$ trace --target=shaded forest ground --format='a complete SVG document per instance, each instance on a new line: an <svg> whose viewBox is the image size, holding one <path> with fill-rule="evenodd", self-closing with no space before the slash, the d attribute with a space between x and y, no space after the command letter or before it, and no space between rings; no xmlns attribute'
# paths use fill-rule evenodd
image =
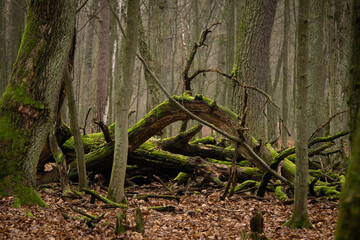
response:
<svg viewBox="0 0 360 240"><path fill-rule="evenodd" d="M141 194L162 194L166 192L161 184L156 182L148 185L127 190L130 209L125 210L114 208L104 208L109 206L96 200L95 204L90 204L90 196L86 195L83 199L76 199L64 201L61 197L61 191L58 184L52 184L50 188L39 190L41 196L49 206L49 208L42 208L37 206L29 207L13 208L13 197L0 198L0 239L244 239L244 234L250 231L249 221L252 216L252 211L257 210L263 211L264 219L264 230L267 236L272 239L333 239L337 216L338 203L319 198L315 199L309 199L309 215L315 229L310 230L298 229L294 230L281 225L290 218L292 211L292 202L279 202L272 193L267 195L262 199L257 199L245 193L235 194L231 199L219 200L223 190L210 186L180 197L180 202L173 200L149 198L147 201L135 199ZM129 230L120 235L114 235L114 231L117 213L126 212L129 225L135 226L135 210L138 206L142 210L145 226L145 237L135 231ZM71 208L82 210L89 214L98 216L105 213L104 218L93 228L89 228L86 224L83 216L75 212ZM171 206L175 206L175 211L160 212L146 209L152 206ZM68 214L70 218L66 220L60 212ZM98 192L105 196L106 192L97 188Z"/></svg>

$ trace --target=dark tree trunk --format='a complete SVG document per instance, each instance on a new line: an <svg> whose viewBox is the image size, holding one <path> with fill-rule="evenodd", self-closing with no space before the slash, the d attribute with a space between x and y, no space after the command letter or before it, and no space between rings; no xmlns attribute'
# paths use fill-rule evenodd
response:
<svg viewBox="0 0 360 240"><path fill-rule="evenodd" d="M15 195L16 205L27 204L47 205L40 199L35 189L36 169L40 154L49 133L54 124L61 84L68 57L73 34L75 18L75 3L70 0L50 0L46 1L30 1L25 30L22 40L21 47L6 90L0 100L0 124L2 128L0 135L0 170L0 195Z"/></svg>

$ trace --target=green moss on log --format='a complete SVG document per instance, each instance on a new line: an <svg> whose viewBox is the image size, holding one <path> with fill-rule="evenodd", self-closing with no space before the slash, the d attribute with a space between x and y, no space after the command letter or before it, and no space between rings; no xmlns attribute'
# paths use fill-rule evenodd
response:
<svg viewBox="0 0 360 240"><path fill-rule="evenodd" d="M323 196L330 197L333 199L339 199L340 195L340 192L336 190L336 186L328 186L323 185L319 186L315 186L314 189L315 193L319 196Z"/></svg>
<svg viewBox="0 0 360 240"><path fill-rule="evenodd" d="M205 144L215 144L216 142L217 141L213 138L215 137L207 136L199 139L197 139L195 140L190 142L190 144L200 144L198 143Z"/></svg>
<svg viewBox="0 0 360 240"><path fill-rule="evenodd" d="M178 183L179 184L185 183L188 178L189 178L189 174L187 173L181 172L172 180Z"/></svg>
<svg viewBox="0 0 360 240"><path fill-rule="evenodd" d="M257 178L261 179L262 175L262 172L257 168L251 167L247 167L243 169L242 173L246 174L250 176L255 176Z"/></svg>
<svg viewBox="0 0 360 240"><path fill-rule="evenodd" d="M275 188L275 194L277 199L283 201L284 201L288 200L288 196L283 192L282 187L281 185L277 186ZM277 179L276 183L279 184L282 182L278 180Z"/></svg>
<svg viewBox="0 0 360 240"><path fill-rule="evenodd" d="M234 192L236 192L247 189L260 185L259 184L257 181L252 180L248 180L241 183L241 184L235 187Z"/></svg>

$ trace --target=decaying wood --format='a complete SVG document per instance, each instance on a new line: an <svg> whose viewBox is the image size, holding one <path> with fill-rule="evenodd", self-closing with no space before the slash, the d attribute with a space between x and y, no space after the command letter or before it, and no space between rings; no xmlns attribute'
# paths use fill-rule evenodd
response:
<svg viewBox="0 0 360 240"><path fill-rule="evenodd" d="M226 149L205 144L189 143L189 139L201 129L201 124L177 136L159 141L151 140L150 137L160 133L163 128L176 121L188 120L194 117L178 108L177 103L181 105L193 114L232 136L241 136L230 140L234 146L240 138L239 153L242 157L237 157L236 162L246 159L263 172L268 170L270 165L275 159L279 160L285 157L284 153L278 154L268 145L259 144L251 135L242 128L238 116L227 109L218 105L211 100L201 96L192 97L187 95L175 97L177 104L169 100L165 101L151 111L128 131L129 137L129 157L128 164L133 166L126 171L132 176L143 175L151 177L155 174L160 175L164 173L176 175L180 172L195 174L200 174L205 178L214 182L221 187L225 184L220 180L221 176L229 177L229 163L219 162L211 162L212 158L228 162L234 155L234 150ZM86 156L87 171L92 174L101 173L109 173L111 169L114 149L114 142L106 143L100 133L94 138L90 135L84 136L83 139L91 139L91 141L85 141L85 148L88 152ZM259 180L259 175L248 174L247 168L236 167L237 172L236 179L242 181L250 179ZM281 168L281 174L286 178L285 182L290 185L287 179L292 180L293 176L291 169L295 165L285 158L286 166ZM70 166L69 178L73 180L77 178L76 163L72 162ZM74 152L72 144L67 143L62 146L65 153L70 157ZM332 140L345 134L341 133L333 137L312 140L311 144ZM110 134L113 134L114 125L109 127ZM288 149L290 153L294 149ZM320 147L316 152L321 151ZM275 173L277 178L279 174Z"/></svg>
<svg viewBox="0 0 360 240"><path fill-rule="evenodd" d="M83 189L84 191L92 196L93 196L99 200L107 204L110 204L114 206L114 207L121 208L130 208L126 205L113 202L110 200L102 196L93 190L89 189Z"/></svg>
<svg viewBox="0 0 360 240"><path fill-rule="evenodd" d="M116 234L121 234L123 233L130 228L130 226L126 224L125 225L126 218L126 214L120 213L119 212L116 218L116 224L114 232Z"/></svg>
<svg viewBox="0 0 360 240"><path fill-rule="evenodd" d="M190 139L196 135L201 129L202 125L199 124L191 128L186 131L179 133L176 137L172 137L161 140L160 145L163 150L188 156L198 156L202 158L212 158L224 161L227 161L233 158L234 154L234 150L229 150L222 147L218 147L213 145L206 145L201 146L195 143L189 143ZM246 159L239 155L236 160L239 162Z"/></svg>
<svg viewBox="0 0 360 240"><path fill-rule="evenodd" d="M141 200L139 199L147 200L149 198L161 198L166 199L175 200L179 203L180 202L180 198L175 196L165 195L160 195L148 194L146 195L138 195L137 194L136 199Z"/></svg>
<svg viewBox="0 0 360 240"><path fill-rule="evenodd" d="M95 224L99 222L105 215L104 213L99 216L96 216L88 214L85 212L79 209L73 208L75 207L70 207L73 211L82 215L86 217L86 223L88 227L93 228L95 227Z"/></svg>
<svg viewBox="0 0 360 240"><path fill-rule="evenodd" d="M280 153L274 159L270 166L272 169L276 169L282 160L291 155L295 153L295 147L293 147L285 150ZM344 131L336 134L332 136L326 137L312 138L309 142L308 146L310 147L317 143L324 142L329 142L334 140L340 137L344 136L348 134L348 131ZM271 178L271 175L267 172L265 172L257 192L257 196L263 197L264 196L266 187ZM315 149L309 151L308 156L309 154L309 157L319 154L324 150L331 146L332 146L331 142L330 144L326 144ZM311 162L310 162L310 164L315 164Z"/></svg>
<svg viewBox="0 0 360 240"><path fill-rule="evenodd" d="M179 109L172 101L167 100L152 110L139 122L129 129L129 152L132 153L137 148L151 137L161 132L161 130L173 122L191 119L191 116ZM200 118L205 119L212 124L223 131L236 136L241 126L237 116L229 110L218 105L209 99L201 97L184 96L176 98L178 102L182 104L187 109ZM242 142L239 146L239 153L250 162L263 171L270 169L268 165L272 160L270 149L264 146L257 154L253 151L257 146L257 142L248 133L244 133ZM113 151L113 143L109 143L98 149L87 154L86 158L88 171L104 171L111 168ZM75 164L71 164L71 171L68 177L72 178L73 172L76 168ZM284 176L292 179L292 174L285 172ZM272 171L273 174L284 181L283 177L279 176L276 172ZM134 155L145 154L143 151L139 151ZM102 165L96 164L96 160L102 162ZM139 162L139 158L135 156L135 162ZM163 164L159 163L160 167ZM131 161L131 156L129 160Z"/></svg>
<svg viewBox="0 0 360 240"><path fill-rule="evenodd" d="M112 138L109 130L107 126L101 121L97 122L96 120L94 123L98 125L102 131L104 135L105 140L107 143L111 143L112 142Z"/></svg>
<svg viewBox="0 0 360 240"><path fill-rule="evenodd" d="M136 211L135 218L136 224L134 229L135 231L140 233L144 235L145 231L145 229L143 217L142 213L139 207L135 209L137 210Z"/></svg>

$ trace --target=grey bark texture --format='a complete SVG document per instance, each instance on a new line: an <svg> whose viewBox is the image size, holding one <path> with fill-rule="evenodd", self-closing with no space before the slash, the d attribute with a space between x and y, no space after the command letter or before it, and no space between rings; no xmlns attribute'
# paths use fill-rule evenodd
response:
<svg viewBox="0 0 360 240"><path fill-rule="evenodd" d="M253 0L255 1L247 1L245 6L244 13L241 20L239 32L234 66L233 71L233 75L243 83L249 85L255 86L263 90L265 89L267 58L269 51L270 38L274 21L277 3L277 0L265 1ZM264 139L265 135L265 121L263 111L265 103L265 98L257 92L249 91L247 96L239 86L235 86L233 90L233 97L232 110L241 115L246 112L247 118L245 121L246 125L257 139ZM245 105L247 110L244 110Z"/></svg>
<svg viewBox="0 0 360 240"><path fill-rule="evenodd" d="M308 142L307 121L303 121L307 116L307 104L308 70L308 53L309 49L308 44L309 0L305 0L299 2L298 17L298 23L297 27L298 31L298 38L296 52L297 58L296 89L295 96L296 100L295 111L295 138L296 156L295 163L296 167L295 174L295 189L293 213L290 219L285 225L295 228L311 228L312 225L309 219L308 212L307 198L308 194Z"/></svg>
<svg viewBox="0 0 360 240"><path fill-rule="evenodd" d="M127 9L127 19L125 43L124 56L122 68L122 81L121 81L119 93L116 104L115 146L113 164L108 194L108 198L116 202L120 202L124 200L124 188L128 151L128 115L133 88L133 74L135 62L135 57L137 48L138 34L139 34L138 29L139 0L128 0Z"/></svg>

